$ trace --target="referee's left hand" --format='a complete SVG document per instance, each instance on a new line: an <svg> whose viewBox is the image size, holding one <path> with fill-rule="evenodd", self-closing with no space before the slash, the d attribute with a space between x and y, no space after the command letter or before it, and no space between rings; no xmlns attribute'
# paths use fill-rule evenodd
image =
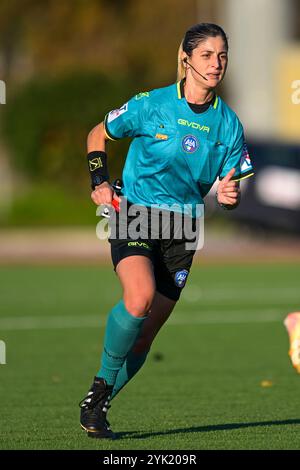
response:
<svg viewBox="0 0 300 470"><path fill-rule="evenodd" d="M235 172L235 168L232 168L227 174L220 182L218 186L217 193L217 199L219 203L228 206L229 209L233 209L239 204L240 200L240 194L241 194L239 186L239 182L231 180Z"/></svg>

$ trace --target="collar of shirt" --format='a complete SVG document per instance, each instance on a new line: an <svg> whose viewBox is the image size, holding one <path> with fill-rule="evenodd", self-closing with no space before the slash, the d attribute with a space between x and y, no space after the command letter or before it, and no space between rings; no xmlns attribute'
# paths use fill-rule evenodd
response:
<svg viewBox="0 0 300 470"><path fill-rule="evenodd" d="M209 102L202 104L198 104L187 102L192 111L198 114L205 112L210 106L214 106L216 103L217 97L215 93L213 97ZM184 89L185 78L181 80L179 84L180 98L185 98Z"/></svg>

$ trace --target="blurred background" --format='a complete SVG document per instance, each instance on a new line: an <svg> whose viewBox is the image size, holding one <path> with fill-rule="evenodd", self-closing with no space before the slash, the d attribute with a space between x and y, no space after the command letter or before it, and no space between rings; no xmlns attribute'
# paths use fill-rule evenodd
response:
<svg viewBox="0 0 300 470"><path fill-rule="evenodd" d="M228 249L224 250L224 240L233 247L230 256L242 256L248 243L256 243L254 249L271 258L285 254L293 259L299 255L300 211L300 3L296 0L187 0L183 2L175 0L113 0L63 0L59 2L52 0L2 0L0 7L0 76L6 92L0 103L0 261L39 261L43 258L100 261L96 254L107 256L107 245L96 240L94 228L99 220L94 205L90 202L89 179L86 163L86 138L88 133L110 110L120 106L136 93L168 85L176 80L177 49L185 31L196 22L208 21L221 24L229 37L230 59L228 73L219 93L237 113L244 125L251 156L256 170L256 176L243 182L243 201L238 210L226 214L216 207L213 188L207 199L206 234L205 249L201 255L229 256ZM124 140L108 144L111 177L120 177L129 141Z"/></svg>

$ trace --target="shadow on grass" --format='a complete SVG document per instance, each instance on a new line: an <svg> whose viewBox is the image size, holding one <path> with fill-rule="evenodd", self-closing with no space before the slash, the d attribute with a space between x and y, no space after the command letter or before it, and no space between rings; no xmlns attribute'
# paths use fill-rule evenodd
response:
<svg viewBox="0 0 300 470"><path fill-rule="evenodd" d="M124 439L128 438L129 439L144 439L157 436L164 436L180 434L193 433L197 432L199 433L219 431L224 431L247 428L255 427L274 426L291 425L300 424L300 419L288 419L290 420L266 421L259 422L239 423L234 423L213 425L201 426L186 428L173 429L165 431L155 432L142 433L137 431L129 432L123 432L117 433L117 438Z"/></svg>

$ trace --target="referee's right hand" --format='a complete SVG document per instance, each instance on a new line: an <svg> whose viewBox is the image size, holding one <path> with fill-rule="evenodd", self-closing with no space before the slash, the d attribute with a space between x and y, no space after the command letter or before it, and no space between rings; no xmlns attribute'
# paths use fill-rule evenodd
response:
<svg viewBox="0 0 300 470"><path fill-rule="evenodd" d="M113 199L117 201L119 203L121 202L121 198L116 194L110 184L106 181L100 185L95 187L95 189L91 194L91 198L96 205L112 205L112 201Z"/></svg>

